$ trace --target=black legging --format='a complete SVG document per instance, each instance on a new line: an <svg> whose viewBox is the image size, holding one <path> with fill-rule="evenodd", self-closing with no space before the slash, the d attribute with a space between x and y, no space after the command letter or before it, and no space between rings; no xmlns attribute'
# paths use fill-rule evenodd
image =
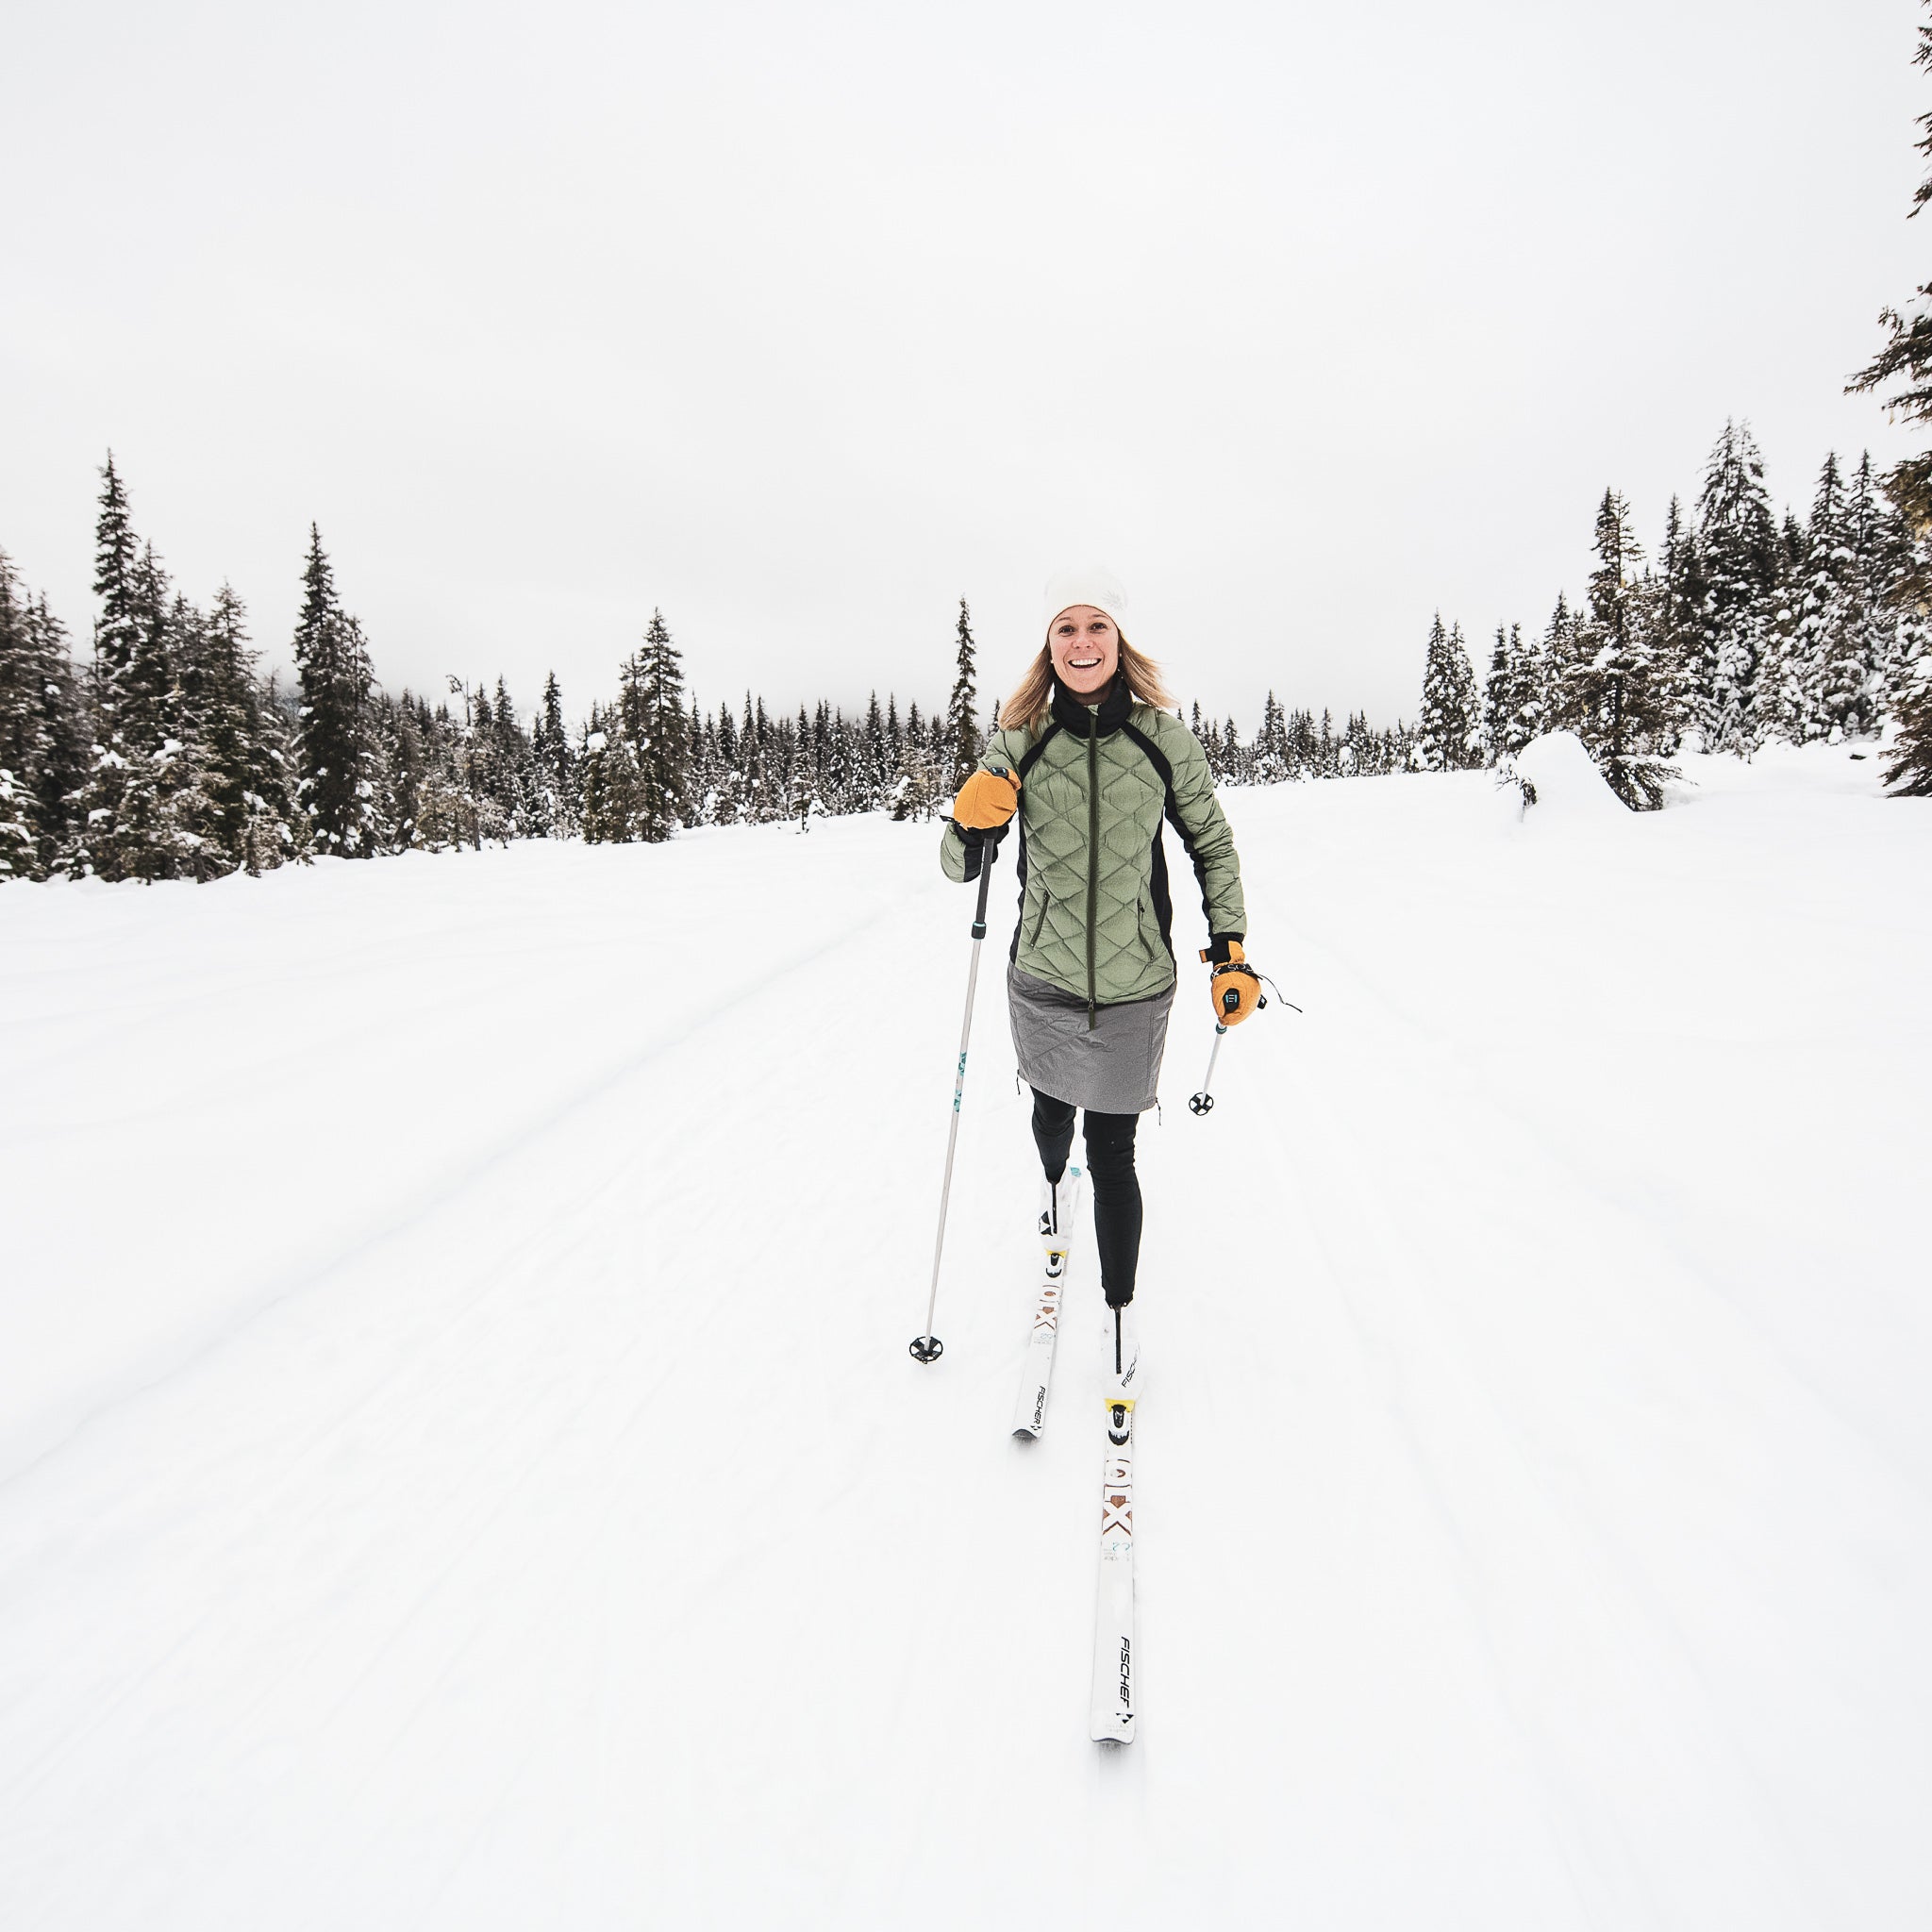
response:
<svg viewBox="0 0 1932 1932"><path fill-rule="evenodd" d="M1133 1299L1142 1223L1142 1202L1134 1162L1134 1144L1139 1114L1115 1114L1087 1109L1084 1134L1094 1197L1096 1240L1104 1291L1108 1306L1124 1306ZM1031 1126L1046 1176L1057 1183L1064 1172L1073 1142L1075 1108L1035 1090Z"/></svg>

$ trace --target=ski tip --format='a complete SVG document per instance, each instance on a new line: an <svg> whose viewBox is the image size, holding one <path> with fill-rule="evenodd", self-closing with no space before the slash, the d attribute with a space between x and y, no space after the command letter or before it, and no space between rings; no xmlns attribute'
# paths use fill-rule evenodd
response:
<svg viewBox="0 0 1932 1932"><path fill-rule="evenodd" d="M1013 1437L1017 1440L1030 1442L1039 1440L1041 1431L1038 1427L1027 1424L1016 1424L1012 1430Z"/></svg>

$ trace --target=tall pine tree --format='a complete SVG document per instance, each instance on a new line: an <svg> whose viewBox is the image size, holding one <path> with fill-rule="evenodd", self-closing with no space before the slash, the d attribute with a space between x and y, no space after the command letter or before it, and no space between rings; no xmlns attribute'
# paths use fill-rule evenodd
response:
<svg viewBox="0 0 1932 1932"><path fill-rule="evenodd" d="M74 796L85 774L86 744L78 688L70 667L64 632L42 597L37 604L26 595L8 557L0 551L0 877L44 879L67 860Z"/></svg>
<svg viewBox="0 0 1932 1932"><path fill-rule="evenodd" d="M1663 780L1669 774L1654 752L1667 707L1633 574L1642 558L1627 504L1616 491L1607 489L1598 509L1595 527L1596 567L1590 579L1588 615L1567 671L1564 708L1614 792L1633 810L1655 810L1662 802Z"/></svg>
<svg viewBox="0 0 1932 1932"><path fill-rule="evenodd" d="M1886 771L1887 783L1900 795L1932 796L1932 449L1904 458L1886 475L1885 491L1899 514L1901 531L1886 596L1898 624L1886 683L1895 735ZM1932 424L1932 281L1919 286L1904 308L1882 310L1879 320L1888 334L1875 358L1847 385L1852 391L1882 391L1889 416L1920 425ZM1914 64L1932 73L1932 26L1920 25ZM1932 158L1932 110L1921 114L1918 151ZM1917 188L1908 216L1916 216L1932 198L1932 174Z"/></svg>
<svg viewBox="0 0 1932 1932"><path fill-rule="evenodd" d="M1708 694L1715 685L1715 664L1708 652L1705 610L1708 592L1695 534L1683 514L1680 499L1674 493L1667 512L1664 537L1651 600L1651 620L1657 672L1662 688L1662 751L1674 753L1686 730L1703 726Z"/></svg>
<svg viewBox="0 0 1932 1932"><path fill-rule="evenodd" d="M977 766L983 746L976 716L976 657L967 601L961 597L957 628L956 674L943 724L950 758L950 789L955 793Z"/></svg>
<svg viewBox="0 0 1932 1932"><path fill-rule="evenodd" d="M175 732L175 689L167 650L166 578L151 548L141 545L134 532L128 504L110 452L105 469L96 530L95 593L99 600L90 695L92 741L81 800L81 831L71 860L74 871L112 879L157 879L177 875L180 855L171 820L175 760L182 746Z"/></svg>
<svg viewBox="0 0 1932 1932"><path fill-rule="evenodd" d="M1445 632L1439 611L1434 618L1426 648L1418 747L1424 767L1434 772L1474 768L1481 763L1480 706L1474 675L1458 626Z"/></svg>
<svg viewBox="0 0 1932 1932"><path fill-rule="evenodd" d="M312 849L317 854L360 858L374 853L376 814L372 715L373 670L359 625L341 607L331 568L314 524L303 575L304 596L292 644L301 705L296 748L300 772L299 793Z"/></svg>
<svg viewBox="0 0 1932 1932"><path fill-rule="evenodd" d="M1779 575L1778 536L1764 481L1763 460L1745 423L1727 422L1709 458L1700 497L1698 541L1706 582L1700 673L1700 720L1709 750L1750 750L1757 738L1757 675L1770 631Z"/></svg>

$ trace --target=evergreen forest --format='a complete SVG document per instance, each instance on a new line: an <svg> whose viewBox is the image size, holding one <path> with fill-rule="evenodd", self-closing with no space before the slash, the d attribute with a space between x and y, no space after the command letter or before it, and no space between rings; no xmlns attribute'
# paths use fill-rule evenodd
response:
<svg viewBox="0 0 1932 1932"><path fill-rule="evenodd" d="M554 674L526 719L502 679L429 693L385 691L317 529L309 530L290 683L261 674L242 601L225 584L205 607L189 600L136 529L125 483L110 455L101 474L91 649L77 662L67 627L0 551L0 878L206 879L317 858L458 849L528 838L651 843L685 828L879 811L917 819L940 813L980 752L983 726L969 606L959 602L950 695L929 710L874 694L860 716L823 700L787 715L752 693L708 708L690 693L669 625L655 611L607 696L573 723ZM1733 422L1719 435L1692 508L1673 498L1654 557L1645 554L1625 499L1607 489L1594 519L1594 569L1575 602L1562 591L1541 628L1498 625L1480 676L1459 624L1429 627L1416 724L1286 708L1271 691L1251 732L1193 705L1189 720L1221 784L1255 784L1503 765L1543 731L1573 730L1632 809L1654 808L1685 749L1750 755L1767 742L1874 738L1897 722L1890 779L1903 792L1923 790L1932 768L1923 747L1932 661L1924 609L1925 551L1865 456L1853 467L1826 456L1805 517L1774 510L1749 426Z"/></svg>

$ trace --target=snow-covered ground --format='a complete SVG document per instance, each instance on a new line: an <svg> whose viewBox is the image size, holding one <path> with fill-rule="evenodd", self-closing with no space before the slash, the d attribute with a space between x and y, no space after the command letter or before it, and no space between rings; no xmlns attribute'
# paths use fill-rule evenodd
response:
<svg viewBox="0 0 1932 1932"><path fill-rule="evenodd" d="M1341 782L1232 794L1259 962L1307 1014L1271 1009L1226 1042L1210 1119L1186 1112L1210 1038L1199 968L1185 966L1158 1124L1148 1120L1137 1507L1143 1715L1126 1750L1084 1736L1100 1466L1097 1287L1081 1254L1043 1441L1007 1433L1034 1286L1031 1155L991 970L969 1079L937 1367L915 1366L966 957L967 897L939 878L932 829L862 821L691 836L662 849L522 848L176 887L0 890L0 1923L10 1928L1185 1926L1887 1932L1932 1924L1932 1289L1926 1265L1932 806L1878 799L1873 761L1824 750L1696 761L1664 814L1593 813L1557 781L1524 820L1488 774Z"/></svg>

